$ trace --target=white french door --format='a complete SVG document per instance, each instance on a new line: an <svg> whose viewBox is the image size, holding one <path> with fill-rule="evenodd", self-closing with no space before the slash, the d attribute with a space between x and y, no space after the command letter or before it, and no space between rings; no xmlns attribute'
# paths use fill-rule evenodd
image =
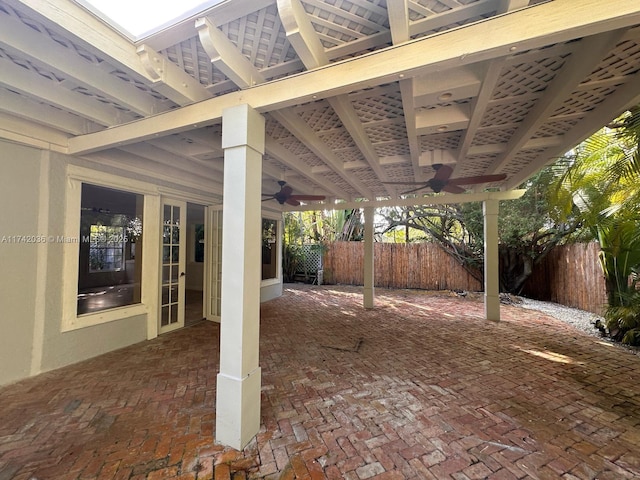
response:
<svg viewBox="0 0 640 480"><path fill-rule="evenodd" d="M163 198L161 234L161 258L160 303L159 334L165 333L184 326L186 271L186 202Z"/></svg>
<svg viewBox="0 0 640 480"><path fill-rule="evenodd" d="M222 210L218 207L207 207L206 212L205 237L206 241L205 260L206 264L205 277L205 289L204 314L206 319L219 322L220 320L221 305L222 245Z"/></svg>

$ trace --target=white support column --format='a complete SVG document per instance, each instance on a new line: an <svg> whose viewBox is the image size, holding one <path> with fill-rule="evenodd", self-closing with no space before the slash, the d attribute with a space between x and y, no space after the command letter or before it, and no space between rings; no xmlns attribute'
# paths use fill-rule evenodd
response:
<svg viewBox="0 0 640 480"><path fill-rule="evenodd" d="M487 320L500 321L499 273L498 232L498 226L499 204L498 200L485 200L483 203L484 227L484 287L485 317Z"/></svg>
<svg viewBox="0 0 640 480"><path fill-rule="evenodd" d="M365 223L364 240L364 308L374 308L375 304L375 299L374 282L375 278L374 263L374 229L373 225L374 211L374 207L366 207L364 210Z"/></svg>
<svg viewBox="0 0 640 480"><path fill-rule="evenodd" d="M220 343L220 371L217 377L216 428L216 441L241 451L258 432L260 425L261 370L259 366L259 327L261 244L261 186L262 156L264 152L265 126L264 118L249 106L241 105L226 109L223 114L222 146L224 150L224 178L221 312Z"/></svg>

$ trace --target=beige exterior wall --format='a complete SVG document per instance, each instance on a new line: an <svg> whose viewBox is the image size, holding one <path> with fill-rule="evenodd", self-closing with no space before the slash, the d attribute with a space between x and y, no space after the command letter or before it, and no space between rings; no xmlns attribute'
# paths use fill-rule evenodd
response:
<svg viewBox="0 0 640 480"><path fill-rule="evenodd" d="M77 282L77 272L66 273L64 269L64 243L47 240L65 236L67 169L69 164L89 168L96 172L137 180L179 192L176 186L148 177L135 176L123 170L96 164L82 159L0 141L0 197L4 207L0 216L0 242L5 237L5 242L0 244L0 328L0 385L8 384L26 377L74 363L151 338L153 329L148 326L157 320L145 314L137 315L88 327L66 331L62 329L63 307L63 286L65 282ZM282 283L271 283L261 288L263 302L281 294ZM44 243L11 242L17 235L46 238ZM185 196L206 195L206 192L185 191ZM142 280L156 282L155 278Z"/></svg>
<svg viewBox="0 0 640 480"><path fill-rule="evenodd" d="M0 198L4 201L0 213L0 385L28 376L31 370L32 341L34 333L35 315L34 293L36 289L37 267L37 244L12 237L23 236L34 236L38 234L38 220L40 161L40 151L0 142Z"/></svg>

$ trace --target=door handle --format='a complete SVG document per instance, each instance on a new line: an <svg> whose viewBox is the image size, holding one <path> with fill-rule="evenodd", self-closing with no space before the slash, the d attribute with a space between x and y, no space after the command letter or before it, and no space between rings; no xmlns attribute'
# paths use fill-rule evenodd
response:
<svg viewBox="0 0 640 480"><path fill-rule="evenodd" d="M185 272L181 272L180 277L182 277L186 276L186 273Z"/></svg>

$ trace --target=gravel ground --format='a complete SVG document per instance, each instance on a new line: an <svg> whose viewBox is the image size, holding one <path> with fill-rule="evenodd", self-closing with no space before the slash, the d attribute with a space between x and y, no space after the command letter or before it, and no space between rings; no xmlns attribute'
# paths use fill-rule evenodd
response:
<svg viewBox="0 0 640 480"><path fill-rule="evenodd" d="M522 302L519 306L523 308L531 309L540 311L556 318L590 335L600 337L600 332L593 326L596 320L604 321L602 317L592 313L554 303L535 300L521 297Z"/></svg>
<svg viewBox="0 0 640 480"><path fill-rule="evenodd" d="M615 346L640 356L640 347L631 347L612 341L607 337L602 337L599 331L594 326L595 320L605 321L602 317L592 313L550 302L539 301L522 297L518 297L523 301L516 306L529 309L537 310L554 317L573 326L577 329L589 335L597 337L604 341L608 342Z"/></svg>

